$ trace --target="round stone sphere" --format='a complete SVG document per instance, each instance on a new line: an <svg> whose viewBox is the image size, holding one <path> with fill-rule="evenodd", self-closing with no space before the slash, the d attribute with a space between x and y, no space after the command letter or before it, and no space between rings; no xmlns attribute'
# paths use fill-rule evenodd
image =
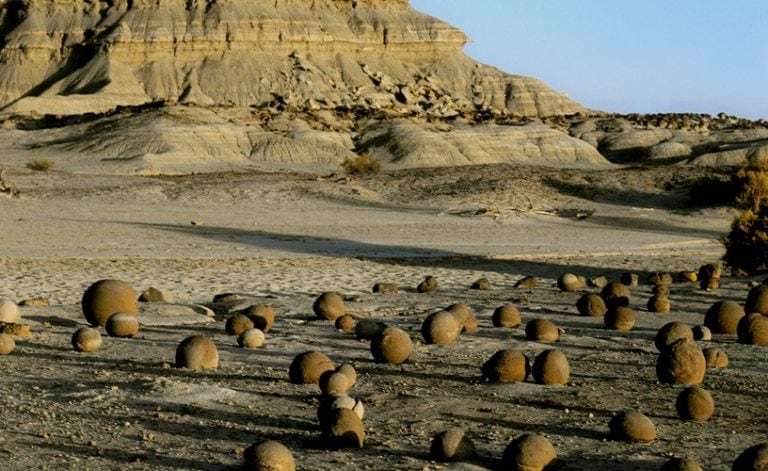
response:
<svg viewBox="0 0 768 471"><path fill-rule="evenodd" d="M624 285L630 287L635 287L639 285L639 276L635 273L623 273L620 278L620 282Z"/></svg>
<svg viewBox="0 0 768 471"><path fill-rule="evenodd" d="M557 457L556 451L548 439L538 434L525 434L513 440L505 449L502 456L502 469L521 471L541 471L551 464Z"/></svg>
<svg viewBox="0 0 768 471"><path fill-rule="evenodd" d="M482 365L481 370L483 379L492 382L524 382L527 378L531 371L530 362L522 351L506 349L498 351L488 360Z"/></svg>
<svg viewBox="0 0 768 471"><path fill-rule="evenodd" d="M543 351L534 360L532 371L534 380L537 384L552 385L565 385L568 381L570 373L569 363L563 352L557 349Z"/></svg>
<svg viewBox="0 0 768 471"><path fill-rule="evenodd" d="M608 279L604 276L595 276L597 277L592 277L588 279L588 286L602 289L603 288L608 284Z"/></svg>
<svg viewBox="0 0 768 471"><path fill-rule="evenodd" d="M106 322L105 328L109 336L121 338L130 338L138 334L139 330L139 323L135 316L121 312L117 312L109 317Z"/></svg>
<svg viewBox="0 0 768 471"><path fill-rule="evenodd" d="M538 287L539 283L537 278L533 276L525 276L514 283L514 288L526 289L530 289Z"/></svg>
<svg viewBox="0 0 768 471"><path fill-rule="evenodd" d="M714 411L714 402L710 393L706 390L696 386L692 386L681 391L676 400L676 409L679 417L684 420L700 422L704 422L710 419Z"/></svg>
<svg viewBox="0 0 768 471"><path fill-rule="evenodd" d="M244 465L242 469L252 471L296 471L294 458L290 450L279 442L270 440L264 440L253 444L244 450Z"/></svg>
<svg viewBox="0 0 768 471"><path fill-rule="evenodd" d="M692 327L693 334L694 336L694 340L709 341L712 339L712 334L709 328L705 326L701 326L697 325L697 326Z"/></svg>
<svg viewBox="0 0 768 471"><path fill-rule="evenodd" d="M422 324L421 330L422 336L427 344L448 345L454 342L461 331L461 327L454 315L446 311L439 311L428 316Z"/></svg>
<svg viewBox="0 0 768 471"><path fill-rule="evenodd" d="M668 297L670 293L670 290L669 285L654 285L652 288L652 293L655 295L667 296Z"/></svg>
<svg viewBox="0 0 768 471"><path fill-rule="evenodd" d="M473 310L470 306L464 303L455 303L444 309L453 315L461 328L461 332L472 333L477 332L477 319Z"/></svg>
<svg viewBox="0 0 768 471"><path fill-rule="evenodd" d="M102 344L102 337L100 333L96 328L88 327L83 327L74 332L71 341L72 345L75 351L82 352L92 352L98 350Z"/></svg>
<svg viewBox="0 0 768 471"><path fill-rule="evenodd" d="M561 291L566 292L575 292L584 287L584 284L580 278L576 275L572 273L563 273L557 280L557 286Z"/></svg>
<svg viewBox="0 0 768 471"><path fill-rule="evenodd" d="M738 456L734 462L732 467L732 471L763 471L768 469L768 443L761 443L747 449Z"/></svg>
<svg viewBox="0 0 768 471"><path fill-rule="evenodd" d="M764 284L759 284L750 289L745 304L745 312L750 313L755 313L768 314L768 285Z"/></svg>
<svg viewBox="0 0 768 471"><path fill-rule="evenodd" d="M319 377L319 386L323 395L334 395L345 394L350 387L349 381L348 377L344 374L335 370L327 370Z"/></svg>
<svg viewBox="0 0 768 471"><path fill-rule="evenodd" d="M210 338L200 335L193 335L184 339L178 346L176 352L176 366L182 368L187 368L195 370L202 370L217 369L219 357L218 351L214 343Z"/></svg>
<svg viewBox="0 0 768 471"><path fill-rule="evenodd" d="M4 299L0 299L0 322L15 324L19 324L21 322L21 318L20 311L17 304L13 300L2 298Z"/></svg>
<svg viewBox="0 0 768 471"><path fill-rule="evenodd" d="M486 278L481 278L475 281L474 281L470 287L470 289L479 290L491 290L492 288L491 282Z"/></svg>
<svg viewBox="0 0 768 471"><path fill-rule="evenodd" d="M539 318L531 321L526 324L525 333L526 331L526 338L531 341L536 341L546 343L556 342L560 336L560 332L556 325L547 319Z"/></svg>
<svg viewBox="0 0 768 471"><path fill-rule="evenodd" d="M595 317L599 317L604 315L607 309L605 302L600 295L593 293L587 293L580 297L577 302L576 305L578 311L581 316Z"/></svg>
<svg viewBox="0 0 768 471"><path fill-rule="evenodd" d="M669 285L673 283L673 277L671 273L665 272L660 272L658 273L654 273L648 276L647 281L649 285Z"/></svg>
<svg viewBox="0 0 768 471"><path fill-rule="evenodd" d="M636 411L626 411L620 413L613 417L609 423L610 435L614 440L637 443L642 443L651 442L656 439L656 429L654 424L648 417L641 413Z"/></svg>
<svg viewBox="0 0 768 471"><path fill-rule="evenodd" d="M335 369L335 365L327 355L317 351L308 351L295 356L289 368L289 377L291 382L295 384L318 384L321 375L326 371Z"/></svg>
<svg viewBox="0 0 768 471"><path fill-rule="evenodd" d="M412 352L413 347L411 339L407 333L401 329L396 327L388 327L383 330L371 340L370 350L375 361L382 363L393 364L402 364L408 359Z"/></svg>
<svg viewBox="0 0 768 471"><path fill-rule="evenodd" d="M330 420L321 425L323 437L328 447L335 448L343 448L348 447L359 448L363 447L365 435L362 419L353 410L344 408L340 408L332 410Z"/></svg>
<svg viewBox="0 0 768 471"><path fill-rule="evenodd" d="M658 330L654 342L656 347L659 352L665 350L680 339L685 339L689 341L694 340L693 330L685 323L675 321L666 324Z"/></svg>
<svg viewBox="0 0 768 471"><path fill-rule="evenodd" d="M685 271L681 271L678 276L678 281L682 283L689 283L698 281L698 276L696 272L694 271L687 270Z"/></svg>
<svg viewBox="0 0 768 471"><path fill-rule="evenodd" d="M357 382L357 373L355 369L351 364L346 363L339 366L335 371L343 374L347 377L348 383L350 388L354 386Z"/></svg>
<svg viewBox="0 0 768 471"><path fill-rule="evenodd" d="M628 307L624 306L614 306L609 308L604 317L604 324L607 330L629 331L634 327L636 320L636 316L635 311Z"/></svg>
<svg viewBox="0 0 768 471"><path fill-rule="evenodd" d="M244 309L240 312L249 318L253 324L253 327L259 329L264 333L268 333L274 324L275 318L275 313L272 307L268 305L253 305Z"/></svg>
<svg viewBox="0 0 768 471"><path fill-rule="evenodd" d="M385 329L388 327L386 323L372 319L367 318L357 319L355 327L355 335L358 340L372 340Z"/></svg>
<svg viewBox="0 0 768 471"><path fill-rule="evenodd" d="M604 300L609 309L615 306L628 306L631 298L631 294L629 288L625 285L619 282L610 282L601 290L600 295Z"/></svg>
<svg viewBox="0 0 768 471"><path fill-rule="evenodd" d="M362 402L349 396L346 394L341 394L337 395L333 395L323 396L320 400L318 405L317 416L322 427L333 420L333 411L337 409L343 408L351 410L357 414L360 419L364 419L364 407Z"/></svg>
<svg viewBox="0 0 768 471"><path fill-rule="evenodd" d="M513 329L517 328L522 324L522 320L520 312L514 305L507 304L497 307L493 312L491 320L494 327L512 328Z"/></svg>
<svg viewBox="0 0 768 471"><path fill-rule="evenodd" d="M433 438L430 448L430 459L441 462L456 461L461 461L469 459L476 455L476 449L474 443L468 438L463 430L459 428L453 428L436 434Z"/></svg>
<svg viewBox="0 0 768 471"><path fill-rule="evenodd" d="M437 279L433 276L426 276L424 280L417 285L417 293L427 293L429 294L437 292L438 288L438 284Z"/></svg>
<svg viewBox="0 0 768 471"><path fill-rule="evenodd" d="M399 292L399 287L396 283L380 282L382 283L377 283L373 285L372 291L373 293L388 294L395 294Z"/></svg>
<svg viewBox="0 0 768 471"><path fill-rule="evenodd" d="M660 471L703 471L700 465L693 458L689 457L685 457L683 458L673 458L666 462L660 469Z"/></svg>
<svg viewBox="0 0 768 471"><path fill-rule="evenodd" d="M712 333L718 334L736 334L739 321L745 316L745 311L739 304L734 301L728 300L722 300L714 303L708 310L705 315L704 321L704 325L710 329Z"/></svg>
<svg viewBox="0 0 768 471"><path fill-rule="evenodd" d="M338 318L346 314L346 308L342 297L339 293L333 292L325 292L316 299L313 305L313 311L317 317L321 319L334 321Z"/></svg>
<svg viewBox="0 0 768 471"><path fill-rule="evenodd" d="M354 332L357 324L357 319L353 316L349 314L346 314L336 319L334 324L336 329L345 332Z"/></svg>
<svg viewBox="0 0 768 471"><path fill-rule="evenodd" d="M247 330L255 328L254 324L250 317L241 313L237 313L232 316L228 318L225 324L225 330L229 335L238 336Z"/></svg>
<svg viewBox="0 0 768 471"><path fill-rule="evenodd" d="M259 348L263 346L265 342L265 337L264 332L257 328L252 328L244 331L239 335L237 340L239 346L245 348L250 349L254 349Z"/></svg>
<svg viewBox="0 0 768 471"><path fill-rule="evenodd" d="M13 352L15 348L15 341L12 335L3 333L0 333L0 355L7 355Z"/></svg>
<svg viewBox="0 0 768 471"><path fill-rule="evenodd" d="M700 347L694 342L681 339L660 353L657 360L656 368L658 380L662 383L667 384L688 384L693 385L700 384L703 380L706 368L706 361L703 353Z"/></svg>
<svg viewBox="0 0 768 471"><path fill-rule="evenodd" d="M718 348L712 347L708 347L703 350L704 355L707 368L713 368L722 369L728 367L729 360L727 354L722 350Z"/></svg>
<svg viewBox="0 0 768 471"><path fill-rule="evenodd" d="M768 316L754 312L740 319L737 329L737 333L740 343L752 345L768 345Z"/></svg>
<svg viewBox="0 0 768 471"><path fill-rule="evenodd" d="M117 312L123 312L130 315L136 316L138 313L138 299L136 293L131 285L121 280L108 279L98 281L90 286L84 293L81 303L82 310L86 319L90 325L104 327L108 318L113 314Z"/></svg>
<svg viewBox="0 0 768 471"><path fill-rule="evenodd" d="M650 297L647 303L647 308L649 312L660 313L668 313L671 309L671 304L669 298L665 295L655 295Z"/></svg>
<svg viewBox="0 0 768 471"><path fill-rule="evenodd" d="M713 291L719 288L720 284L719 282L720 278L710 278L706 279L702 279L700 282L700 289L706 291Z"/></svg>

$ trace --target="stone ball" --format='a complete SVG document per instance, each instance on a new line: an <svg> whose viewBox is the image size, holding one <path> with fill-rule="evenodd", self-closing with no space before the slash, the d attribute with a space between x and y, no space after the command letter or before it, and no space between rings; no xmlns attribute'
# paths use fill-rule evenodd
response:
<svg viewBox="0 0 768 471"><path fill-rule="evenodd" d="M734 301L728 300L722 300L714 303L705 314L704 325L710 329L712 333L719 334L736 334L739 321L745 316L745 311L739 304Z"/></svg>
<svg viewBox="0 0 768 471"><path fill-rule="evenodd" d="M445 310L454 316L461 327L461 332L474 333L477 331L477 318L472 308L468 305L464 303L454 303L446 308Z"/></svg>
<svg viewBox="0 0 768 471"><path fill-rule="evenodd" d="M575 292L580 289L584 288L585 285L580 278L576 275L572 273L563 273L557 280L557 286L561 291L566 292Z"/></svg>
<svg viewBox="0 0 768 471"><path fill-rule="evenodd" d="M537 278L533 276L525 276L516 282L514 285L515 288L526 289L530 289L538 287L539 283Z"/></svg>
<svg viewBox="0 0 768 471"><path fill-rule="evenodd" d="M227 293L220 293L213 296L212 301L213 304L218 304L222 305L233 304L239 302L241 298L237 294L233 293L225 292Z"/></svg>
<svg viewBox="0 0 768 471"><path fill-rule="evenodd" d="M250 471L295 471L296 468L294 458L290 450L279 442L270 440L265 440L254 443L244 450L244 464L243 469Z"/></svg>
<svg viewBox="0 0 768 471"><path fill-rule="evenodd" d="M667 461L660 469L660 471L703 471L700 465L693 458L689 457L685 457L683 458L673 458Z"/></svg>
<svg viewBox="0 0 768 471"><path fill-rule="evenodd" d="M187 368L195 370L202 370L217 369L219 358L218 351L214 343L210 338L200 335L193 335L184 339L178 346L176 352L176 366L182 368Z"/></svg>
<svg viewBox="0 0 768 471"><path fill-rule="evenodd" d="M454 461L461 461L469 459L476 455L476 449L474 443L467 436L464 430L457 428L453 428L436 434L433 438L430 448L430 459L441 462Z"/></svg>
<svg viewBox="0 0 768 471"><path fill-rule="evenodd" d="M18 324L21 322L21 318L20 311L17 304L12 300L3 298L5 299L0 299L0 322L8 323L13 324Z"/></svg>
<svg viewBox="0 0 768 471"><path fill-rule="evenodd" d="M399 292L399 286L395 283L382 282L384 283L377 283L373 285L372 291L373 293L388 294L395 294Z"/></svg>
<svg viewBox="0 0 768 471"><path fill-rule="evenodd" d="M636 316L635 311L628 307L624 306L616 306L609 308L604 317L604 324L607 330L628 331L634 327L636 320Z"/></svg>
<svg viewBox="0 0 768 471"><path fill-rule="evenodd" d="M737 334L740 343L752 345L768 345L768 317L757 312L753 312L741 319L737 327Z"/></svg>
<svg viewBox="0 0 768 471"><path fill-rule="evenodd" d="M718 348L712 347L708 347L703 350L704 355L707 368L712 368L723 369L728 366L729 360L727 354L722 350Z"/></svg>
<svg viewBox="0 0 768 471"><path fill-rule="evenodd" d="M358 340L372 340L385 329L388 327L386 323L372 319L367 318L363 318L358 320L355 326L355 335Z"/></svg>
<svg viewBox="0 0 768 471"><path fill-rule="evenodd" d="M362 419L352 410L344 408L340 408L332 410L331 419L321 425L323 437L327 446L334 448L343 448L348 447L359 448L363 447L365 435Z"/></svg>
<svg viewBox="0 0 768 471"><path fill-rule="evenodd" d="M308 351L295 356L289 368L289 377L291 382L295 384L318 384L321 375L326 371L335 369L335 365L327 355L317 351Z"/></svg>
<svg viewBox="0 0 768 471"><path fill-rule="evenodd" d="M663 272L655 273L648 276L647 281L649 285L669 285L673 283L673 277L671 273Z"/></svg>
<svg viewBox="0 0 768 471"><path fill-rule="evenodd" d="M481 366L482 377L489 382L524 382L527 378L531 371L530 362L523 352L516 350L505 349L497 352Z"/></svg>
<svg viewBox="0 0 768 471"><path fill-rule="evenodd" d="M275 312L271 306L262 304L260 305L253 305L244 309L239 313L243 314L249 318L253 324L253 327L258 329L265 333L268 333L274 325L275 317Z"/></svg>
<svg viewBox="0 0 768 471"><path fill-rule="evenodd" d="M700 281L700 289L704 291L714 291L720 287L719 278L713 278L709 279L704 279Z"/></svg>
<svg viewBox="0 0 768 471"><path fill-rule="evenodd" d="M347 377L348 383L350 388L354 386L357 382L357 373L355 369L351 364L346 363L339 366L335 371L343 374Z"/></svg>
<svg viewBox="0 0 768 471"><path fill-rule="evenodd" d="M698 281L698 276L696 272L694 271L687 270L685 271L681 271L678 275L678 281L682 283L689 283Z"/></svg>
<svg viewBox="0 0 768 471"><path fill-rule="evenodd" d="M669 285L654 285L652 288L652 294L662 296L668 297L670 293L670 290Z"/></svg>
<svg viewBox="0 0 768 471"><path fill-rule="evenodd" d="M121 338L130 338L138 334L140 328L139 323L135 316L121 312L117 312L109 317L106 322L105 328L109 336Z"/></svg>
<svg viewBox="0 0 768 471"><path fill-rule="evenodd" d="M546 343L556 342L560 336L560 331L554 323L546 319L539 318L531 321L526 324L525 333L526 331L526 338L531 341L536 341Z"/></svg>
<svg viewBox="0 0 768 471"><path fill-rule="evenodd" d="M346 393L350 387L349 380L346 375L335 370L326 370L319 378L319 386L323 395L337 395Z"/></svg>
<svg viewBox="0 0 768 471"><path fill-rule="evenodd" d="M679 417L684 420L700 422L704 422L710 419L714 411L714 402L710 393L701 387L693 386L683 389L679 394L676 401L676 409Z"/></svg>
<svg viewBox="0 0 768 471"><path fill-rule="evenodd" d="M511 441L503 452L502 459L502 465L503 469L519 471L540 471L548 467L557 457L556 451L548 439L538 434L525 434Z"/></svg>
<svg viewBox="0 0 768 471"><path fill-rule="evenodd" d="M732 467L732 471L763 471L768 469L768 443L760 443L762 444L755 445L747 449L738 456L734 462Z"/></svg>
<svg viewBox="0 0 768 471"><path fill-rule="evenodd" d="M38 297L29 298L22 300L18 302L18 306L37 307L45 307L50 306L50 302L49 298L44 297L40 296L36 296Z"/></svg>
<svg viewBox="0 0 768 471"><path fill-rule="evenodd" d="M339 293L333 292L324 292L315 301L313 305L313 313L320 319L335 321L339 317L343 316L346 312L346 308L342 297Z"/></svg>
<svg viewBox="0 0 768 471"><path fill-rule="evenodd" d="M577 302L576 305L578 311L581 316L595 317L599 317L604 315L607 309L604 299L600 295L593 293L587 293L580 297Z"/></svg>
<svg viewBox="0 0 768 471"><path fill-rule="evenodd" d="M688 384L693 385L700 384L703 380L706 368L706 361L703 353L700 347L694 342L684 339L680 339L659 354L657 361L656 368L658 380L662 383L667 384Z"/></svg>
<svg viewBox="0 0 768 471"><path fill-rule="evenodd" d="M721 278L721 265L712 263L708 263L703 265L699 268L697 276L699 280L713 279L717 279Z"/></svg>
<svg viewBox="0 0 768 471"><path fill-rule="evenodd" d="M252 328L244 331L239 335L237 340L239 346L245 348L250 349L254 349L259 348L263 346L265 342L265 337L264 332L257 328Z"/></svg>
<svg viewBox="0 0 768 471"><path fill-rule="evenodd" d="M433 293L437 292L438 288L438 284L437 279L433 276L427 276L424 280L417 285L417 293Z"/></svg>
<svg viewBox="0 0 768 471"><path fill-rule="evenodd" d="M382 363L393 364L402 364L408 359L412 352L413 347L411 339L407 333L401 329L396 327L388 327L383 330L371 340L370 350L375 361Z"/></svg>
<svg viewBox="0 0 768 471"><path fill-rule="evenodd" d="M130 284L120 280L111 279L99 280L93 284L85 291L81 303L82 310L86 319L90 325L104 327L108 318L113 314L117 312L123 312L130 315L136 316L138 313L138 301L136 293Z"/></svg>
<svg viewBox="0 0 768 471"><path fill-rule="evenodd" d="M324 396L320 399L317 412L318 419L321 425L329 423L333 418L333 411L342 408L351 410L356 413L361 420L364 418L365 409L362 402L349 396L346 394L339 394L337 395L332 395Z"/></svg>
<svg viewBox="0 0 768 471"><path fill-rule="evenodd" d="M680 339L686 339L690 341L694 340L693 330L685 323L675 321L666 324L659 329L654 340L654 344L659 352L665 350Z"/></svg>
<svg viewBox="0 0 768 471"><path fill-rule="evenodd" d="M165 292L153 287L150 287L139 295L138 301L141 302L170 303L174 302L174 297L169 293Z"/></svg>
<svg viewBox="0 0 768 471"><path fill-rule="evenodd" d="M656 428L652 420L640 412L634 411L624 411L613 417L609 423L610 436L614 440L637 443L642 443L651 442L656 439Z"/></svg>
<svg viewBox="0 0 768 471"><path fill-rule="evenodd" d="M341 316L336 319L334 324L336 329L345 332L351 332L355 331L357 320L355 317L349 314L344 314L346 315Z"/></svg>
<svg viewBox="0 0 768 471"><path fill-rule="evenodd" d="M604 300L608 308L616 306L628 306L631 298L631 294L629 288L624 284L617 282L612 282L608 284L601 290L600 295Z"/></svg>
<svg viewBox="0 0 768 471"><path fill-rule="evenodd" d="M604 288L608 283L608 279L604 276L599 276L595 277L592 277L588 279L588 286L593 287L600 288Z"/></svg>
<svg viewBox="0 0 768 471"><path fill-rule="evenodd" d="M671 309L671 304L669 298L665 295L655 295L650 297L647 303L647 308L649 312L660 313L668 313Z"/></svg>
<svg viewBox="0 0 768 471"><path fill-rule="evenodd" d="M744 310L748 313L753 313L768 314L768 285L764 284L759 284L750 289L745 304Z"/></svg>
<svg viewBox="0 0 768 471"><path fill-rule="evenodd" d="M428 316L422 324L421 330L422 336L427 344L448 345L453 343L456 339L461 331L461 326L454 315L446 311L438 311Z"/></svg>
<svg viewBox="0 0 768 471"><path fill-rule="evenodd" d="M247 330L255 328L255 326L250 317L244 314L237 313L232 316L228 318L225 324L225 329L228 335L238 336Z"/></svg>
<svg viewBox="0 0 768 471"><path fill-rule="evenodd" d="M639 276L635 273L623 273L620 277L620 283L626 286L631 287L635 287L639 285Z"/></svg>
<svg viewBox="0 0 768 471"><path fill-rule="evenodd" d="M697 325L697 326L692 327L693 334L694 336L694 340L709 341L712 339L712 333L708 327L704 326Z"/></svg>
<svg viewBox="0 0 768 471"><path fill-rule="evenodd" d="M491 282L486 278L481 278L475 281L474 281L470 287L470 289L479 290L491 290L492 288Z"/></svg>
<svg viewBox="0 0 768 471"><path fill-rule="evenodd" d="M82 352L93 352L99 349L102 344L102 337L100 333L96 328L88 327L83 327L74 332L71 341L72 345L75 351Z"/></svg>
<svg viewBox="0 0 768 471"><path fill-rule="evenodd" d="M3 333L0 333L0 355L7 355L13 352L15 348L15 341L12 335Z"/></svg>
<svg viewBox="0 0 768 471"><path fill-rule="evenodd" d="M564 353L557 349L543 351L534 360L532 371L534 380L537 384L552 385L565 385L568 381L570 373L569 363Z"/></svg>
<svg viewBox="0 0 768 471"><path fill-rule="evenodd" d="M493 312L491 320L494 327L513 328L517 328L522 324L522 320L520 312L514 305L508 304L497 307Z"/></svg>

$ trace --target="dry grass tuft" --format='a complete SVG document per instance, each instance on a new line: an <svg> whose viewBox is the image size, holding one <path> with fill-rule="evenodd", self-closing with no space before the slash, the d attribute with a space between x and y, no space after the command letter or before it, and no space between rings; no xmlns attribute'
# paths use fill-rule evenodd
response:
<svg viewBox="0 0 768 471"><path fill-rule="evenodd" d="M341 164L347 174L354 175L359 175L374 174L381 171L381 165L379 161L365 154L364 154L354 158L347 159Z"/></svg>
<svg viewBox="0 0 768 471"><path fill-rule="evenodd" d="M55 164L55 162L51 160L47 159L34 159L26 164L26 168L27 168L33 171L41 171L45 172L53 168Z"/></svg>

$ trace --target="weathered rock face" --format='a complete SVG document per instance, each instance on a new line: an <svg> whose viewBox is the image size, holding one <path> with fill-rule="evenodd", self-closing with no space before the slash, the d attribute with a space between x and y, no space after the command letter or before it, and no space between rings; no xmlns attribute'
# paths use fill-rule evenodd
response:
<svg viewBox="0 0 768 471"><path fill-rule="evenodd" d="M252 0L128 1L17 0L0 2L0 14L3 34L0 53L0 104L7 112L65 114L108 111L119 105L137 105L158 100L206 105L249 107L279 106L300 110L347 108L390 109L406 114L417 112L447 116L475 110L531 116L571 114L584 108L534 79L509 75L472 61L461 53L467 38L463 32L435 18L414 11L407 0Z"/></svg>

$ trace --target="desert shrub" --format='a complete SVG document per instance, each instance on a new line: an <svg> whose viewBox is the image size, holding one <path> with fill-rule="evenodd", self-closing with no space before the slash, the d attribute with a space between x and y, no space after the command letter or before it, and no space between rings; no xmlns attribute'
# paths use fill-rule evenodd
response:
<svg viewBox="0 0 768 471"><path fill-rule="evenodd" d="M26 164L26 168L35 171L47 171L53 168L55 163L51 160L47 159L34 159Z"/></svg>
<svg viewBox="0 0 768 471"><path fill-rule="evenodd" d="M758 274L768 271L768 163L756 163L742 166L736 174L735 178L741 182L741 192L737 198L737 204L745 210L732 222L730 231L723 241L726 251L724 258L725 262L734 270L743 272L747 274Z"/></svg>
<svg viewBox="0 0 768 471"><path fill-rule="evenodd" d="M381 172L381 165L379 161L365 154L356 157L347 159L341 164L347 174L354 175L363 175Z"/></svg>

